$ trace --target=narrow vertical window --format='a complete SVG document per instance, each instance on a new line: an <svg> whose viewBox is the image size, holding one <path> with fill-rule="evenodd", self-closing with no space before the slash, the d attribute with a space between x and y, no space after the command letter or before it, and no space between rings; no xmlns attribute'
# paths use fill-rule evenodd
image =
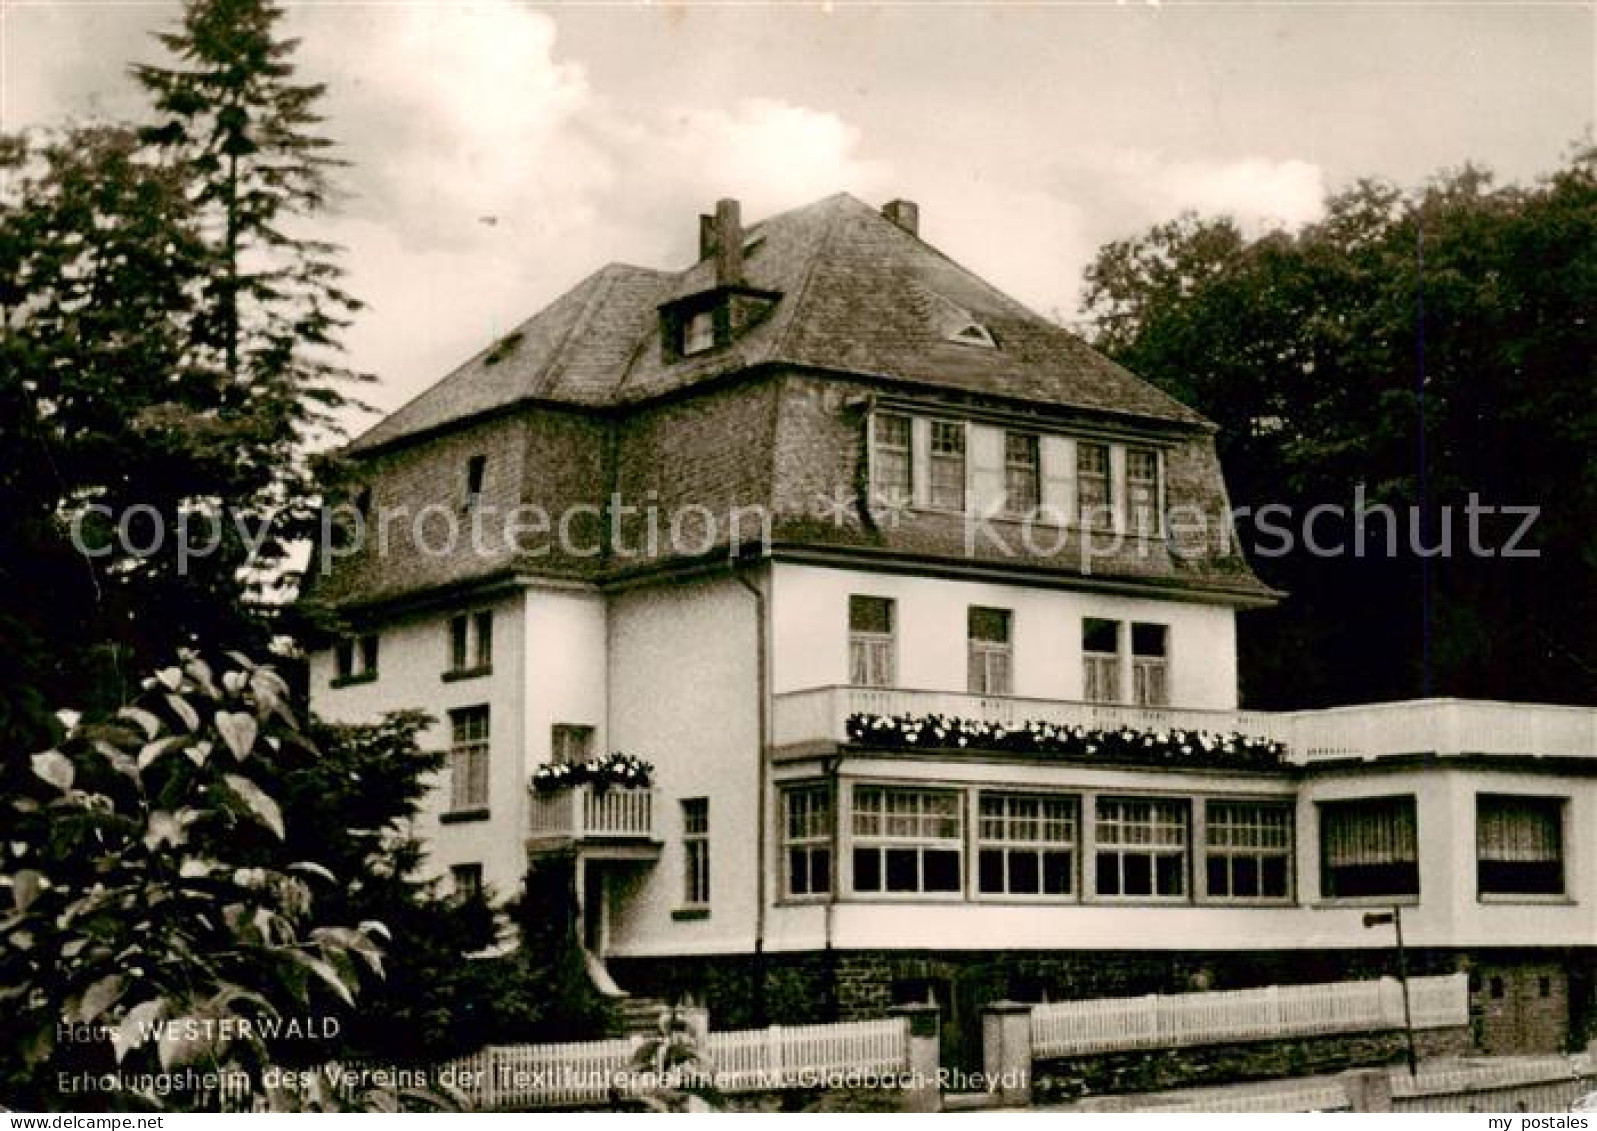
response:
<svg viewBox="0 0 1597 1131"><path fill-rule="evenodd" d="M1079 523L1085 527L1108 527L1112 525L1112 504L1110 450L1107 444L1080 440L1077 444L1077 486Z"/></svg>
<svg viewBox="0 0 1597 1131"><path fill-rule="evenodd" d="M1012 644L1011 639L1012 615L1010 610L972 606L968 612L968 691L973 694L988 695L1012 695Z"/></svg>
<svg viewBox="0 0 1597 1131"><path fill-rule="evenodd" d="M929 467L929 502L932 507L950 510L963 510L965 505L966 461L966 446L965 427L963 423L946 421L931 421Z"/></svg>
<svg viewBox="0 0 1597 1131"><path fill-rule="evenodd" d="M851 594L849 602L850 681L854 686L873 687L892 687L895 681L894 600L887 598Z"/></svg>
<svg viewBox="0 0 1597 1131"><path fill-rule="evenodd" d="M468 669L469 643L469 618L463 615L451 618L449 624L450 656L449 671L460 672Z"/></svg>
<svg viewBox="0 0 1597 1131"><path fill-rule="evenodd" d="M469 507L474 507L479 503L484 489L487 461L486 455L474 455L469 458L467 464L464 503Z"/></svg>
<svg viewBox="0 0 1597 1131"><path fill-rule="evenodd" d="M1157 624L1133 623L1132 628L1132 655L1133 701L1140 706L1168 706L1170 701L1168 659L1168 626Z"/></svg>
<svg viewBox="0 0 1597 1131"><path fill-rule="evenodd" d="M339 684L371 681L376 679L378 674L379 640L377 634L366 634L356 637L350 637L340 640L335 647L335 674L333 682Z"/></svg>
<svg viewBox="0 0 1597 1131"><path fill-rule="evenodd" d="M484 674L492 669L493 613L490 609L474 613L457 615L451 618L448 624L449 636L449 663L445 677Z"/></svg>
<svg viewBox="0 0 1597 1131"><path fill-rule="evenodd" d="M1034 513L1040 502L1040 469L1038 436L1011 432L1005 434L1005 511L1011 515L1026 516Z"/></svg>
<svg viewBox="0 0 1597 1131"><path fill-rule="evenodd" d="M450 780L450 812L459 812L487 808L489 801L489 709L486 705L451 711L451 745L449 758Z"/></svg>
<svg viewBox="0 0 1597 1131"><path fill-rule="evenodd" d="M1084 618L1082 631L1083 675L1083 697L1087 702L1108 703L1121 703L1121 622L1096 618Z"/></svg>
<svg viewBox="0 0 1597 1131"><path fill-rule="evenodd" d="M684 874L684 906L691 908L702 908L708 906L710 899L709 802L706 797L683 799L681 805L683 828Z"/></svg>
<svg viewBox="0 0 1597 1131"><path fill-rule="evenodd" d="M1145 537L1157 537L1161 530L1159 510L1159 453L1151 448L1129 447L1126 451L1126 480L1129 529L1135 534Z"/></svg>
<svg viewBox="0 0 1597 1131"><path fill-rule="evenodd" d="M805 784L783 790L783 854L785 862L784 892L790 899L824 895L831 891L831 874L833 829L830 790L826 785Z"/></svg>
<svg viewBox="0 0 1597 1131"><path fill-rule="evenodd" d="M872 484L874 500L908 503L912 496L913 481L912 464L912 431L910 419L901 415L879 414L873 418Z"/></svg>
<svg viewBox="0 0 1597 1131"><path fill-rule="evenodd" d="M491 667L493 655L493 613L489 611L480 611L472 615L474 634L474 654L472 658L472 667L476 669L485 669Z"/></svg>

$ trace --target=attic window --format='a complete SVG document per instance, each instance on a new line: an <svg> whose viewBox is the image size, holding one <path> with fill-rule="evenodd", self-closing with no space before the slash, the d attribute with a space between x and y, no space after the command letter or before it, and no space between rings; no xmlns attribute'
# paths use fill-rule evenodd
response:
<svg viewBox="0 0 1597 1131"><path fill-rule="evenodd" d="M713 311L707 310L692 314L683 329L682 352L684 356L700 353L711 349L715 344L715 320Z"/></svg>
<svg viewBox="0 0 1597 1131"><path fill-rule="evenodd" d="M523 331L517 330L503 337L496 342L484 358L484 365L489 366L496 365L513 353L524 337Z"/></svg>
<svg viewBox="0 0 1597 1131"><path fill-rule="evenodd" d="M996 348L996 343L991 334L984 326L974 322L970 322L953 332L950 336L951 340L962 343L982 346L988 348Z"/></svg>

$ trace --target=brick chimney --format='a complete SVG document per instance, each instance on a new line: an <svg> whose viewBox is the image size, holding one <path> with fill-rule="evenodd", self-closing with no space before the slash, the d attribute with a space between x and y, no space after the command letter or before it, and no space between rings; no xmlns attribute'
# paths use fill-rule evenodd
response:
<svg viewBox="0 0 1597 1131"><path fill-rule="evenodd" d="M732 199L721 199L717 204L714 216L701 214L699 231L700 259L714 256L716 269L715 280L717 286L734 286L742 283L742 265L743 235L741 226L739 201Z"/></svg>
<svg viewBox="0 0 1597 1131"><path fill-rule="evenodd" d="M902 199L895 199L882 207L881 214L894 224L910 234L918 237L919 208L915 202Z"/></svg>

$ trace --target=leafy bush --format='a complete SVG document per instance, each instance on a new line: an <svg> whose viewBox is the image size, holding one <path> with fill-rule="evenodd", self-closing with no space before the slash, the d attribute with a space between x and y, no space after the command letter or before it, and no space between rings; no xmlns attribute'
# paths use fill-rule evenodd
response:
<svg viewBox="0 0 1597 1131"><path fill-rule="evenodd" d="M262 1099L272 1106L299 1107L306 1098L264 1082L269 1066L316 1062L326 1054L313 1043L352 1008L362 972L381 976L383 924L327 925L315 915L318 893L336 889L341 880L320 863L283 860L284 815L270 788L286 757L315 754L288 706L285 684L275 672L234 653L220 670L189 653L144 681L140 699L108 719L89 721L62 711L60 742L31 758L37 788L6 799L10 829L2 883L11 891L13 910L0 923L0 1000L16 1037L0 1050L0 1084L9 1103L29 1106L186 1107L218 1107L224 1079L235 1102ZM89 1079L99 1080L92 1095L64 1094Z"/></svg>

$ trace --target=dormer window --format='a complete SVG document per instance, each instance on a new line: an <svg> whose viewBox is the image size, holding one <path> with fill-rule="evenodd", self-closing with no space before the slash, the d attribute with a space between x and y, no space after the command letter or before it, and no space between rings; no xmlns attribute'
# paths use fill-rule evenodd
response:
<svg viewBox="0 0 1597 1131"><path fill-rule="evenodd" d="M970 322L955 331L950 335L950 339L961 344L975 345L990 348L996 348L996 342L987 328L978 323Z"/></svg>
<svg viewBox="0 0 1597 1131"><path fill-rule="evenodd" d="M694 313L687 321L683 328L682 355L687 356L707 351L715 346L715 319L713 309Z"/></svg>

